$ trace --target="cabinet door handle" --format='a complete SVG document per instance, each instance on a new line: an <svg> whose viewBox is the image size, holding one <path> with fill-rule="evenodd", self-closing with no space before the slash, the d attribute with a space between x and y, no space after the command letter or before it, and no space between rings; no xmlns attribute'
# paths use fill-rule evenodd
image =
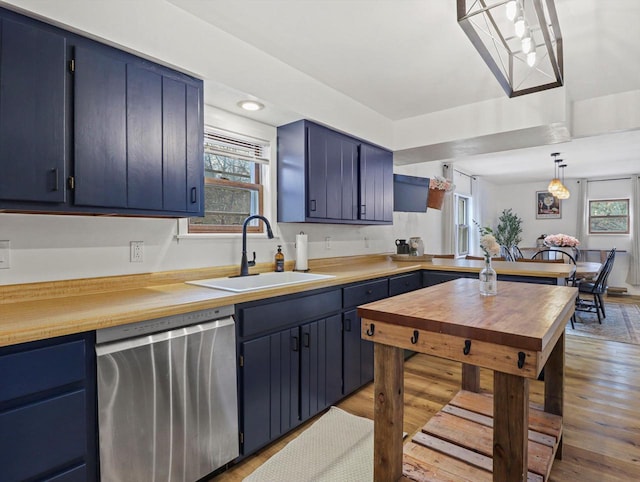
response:
<svg viewBox="0 0 640 482"><path fill-rule="evenodd" d="M292 339L292 350L295 352L299 351L299 340L297 336L293 336Z"/></svg>
<svg viewBox="0 0 640 482"><path fill-rule="evenodd" d="M304 340L303 344L305 348L308 348L310 345L310 334L308 333L304 333Z"/></svg>
<svg viewBox="0 0 640 482"><path fill-rule="evenodd" d="M314 212L315 210L316 212L316 200L310 200L310 211Z"/></svg>
<svg viewBox="0 0 640 482"><path fill-rule="evenodd" d="M366 215L366 204L362 204L364 205L361 205L361 214L362 216Z"/></svg>
<svg viewBox="0 0 640 482"><path fill-rule="evenodd" d="M59 191L59 169L57 168L52 168L51 171L53 174L53 179L54 179L52 191Z"/></svg>
<svg viewBox="0 0 640 482"><path fill-rule="evenodd" d="M346 332L351 332L351 320L350 318L346 318L344 321L344 328Z"/></svg>
<svg viewBox="0 0 640 482"><path fill-rule="evenodd" d="M373 291L370 289L366 291L367 296L368 295L371 295Z"/></svg>
<svg viewBox="0 0 640 482"><path fill-rule="evenodd" d="M197 189L196 187L192 187L191 190L191 203L194 204L197 202Z"/></svg>

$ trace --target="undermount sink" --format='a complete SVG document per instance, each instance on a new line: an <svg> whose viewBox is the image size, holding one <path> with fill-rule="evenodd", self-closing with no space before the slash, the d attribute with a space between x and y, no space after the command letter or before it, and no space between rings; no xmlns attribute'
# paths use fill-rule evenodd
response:
<svg viewBox="0 0 640 482"><path fill-rule="evenodd" d="M185 283L211 288L235 292L243 292L286 285L296 284L332 278L336 276L330 275L316 274L300 272L286 271L288 272L268 272L255 275L227 278L218 278L190 281Z"/></svg>

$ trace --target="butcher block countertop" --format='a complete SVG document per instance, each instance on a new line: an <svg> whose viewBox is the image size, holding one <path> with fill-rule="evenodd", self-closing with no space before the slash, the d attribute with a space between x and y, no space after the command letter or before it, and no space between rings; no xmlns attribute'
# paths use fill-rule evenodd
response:
<svg viewBox="0 0 640 482"><path fill-rule="evenodd" d="M333 278L242 293L236 293L185 284L185 281L222 277L237 274L238 266L231 266L142 274L0 286L0 346L10 345L88 331L167 316L328 287L410 272L423 269L459 272L479 272L484 266L483 261L469 260L435 259L430 262L392 262L386 254L312 260L309 265L312 273L335 275ZM571 274L574 266L567 264L494 262L493 266L499 274L527 276L565 278ZM255 267L251 272L266 272L272 270L271 262ZM293 261L286 262L286 270L292 269Z"/></svg>

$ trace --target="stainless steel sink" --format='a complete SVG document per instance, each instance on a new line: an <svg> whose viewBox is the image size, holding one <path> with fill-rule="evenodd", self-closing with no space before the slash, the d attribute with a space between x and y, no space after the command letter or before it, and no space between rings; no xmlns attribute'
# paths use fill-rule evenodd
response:
<svg viewBox="0 0 640 482"><path fill-rule="evenodd" d="M288 285L297 284L325 279L333 278L336 276L328 275L288 271L286 272L273 272L263 273L256 275L228 278L218 278L190 281L185 283L211 288L235 292L243 292Z"/></svg>

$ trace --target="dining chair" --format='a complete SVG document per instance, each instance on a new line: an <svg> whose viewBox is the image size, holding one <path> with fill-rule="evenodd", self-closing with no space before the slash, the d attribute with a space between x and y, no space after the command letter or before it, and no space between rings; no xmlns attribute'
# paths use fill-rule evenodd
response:
<svg viewBox="0 0 640 482"><path fill-rule="evenodd" d="M455 259L455 255L453 254L436 254L432 256L434 257L432 258L449 259Z"/></svg>
<svg viewBox="0 0 640 482"><path fill-rule="evenodd" d="M575 267L577 263L573 255L570 254L565 251L546 248L538 251L530 258L533 260L545 260L559 262L572 263ZM568 277L566 279L567 286L576 286L577 282L576 280L575 269L574 272Z"/></svg>
<svg viewBox="0 0 640 482"><path fill-rule="evenodd" d="M506 261L514 261L513 257L509 248L501 244L500 249L500 256L505 258Z"/></svg>
<svg viewBox="0 0 640 482"><path fill-rule="evenodd" d="M591 312L595 312L598 317L598 321L601 325L602 318L606 318L605 308L602 296L606 292L608 277L612 270L615 258L616 248L613 248L609 253L603 266L595 281L589 281L585 280L578 283L578 296L576 300L576 311ZM581 294L593 296L591 300L581 297Z"/></svg>

